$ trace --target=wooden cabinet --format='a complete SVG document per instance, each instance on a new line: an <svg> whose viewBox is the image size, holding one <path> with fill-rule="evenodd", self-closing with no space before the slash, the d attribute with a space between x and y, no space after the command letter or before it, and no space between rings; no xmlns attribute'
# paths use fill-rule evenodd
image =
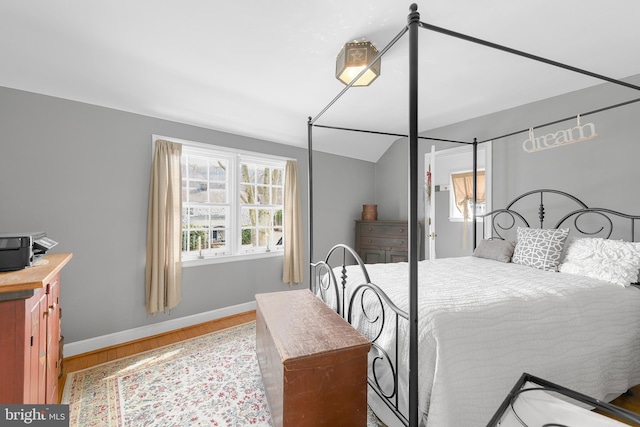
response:
<svg viewBox="0 0 640 427"><path fill-rule="evenodd" d="M378 263L404 262L408 261L408 221L398 220L388 220L368 221L356 220L356 227L355 250L366 264ZM421 228L419 223L417 232L420 240L421 232Z"/></svg>
<svg viewBox="0 0 640 427"><path fill-rule="evenodd" d="M60 323L60 308L59 304L60 292L59 280L61 275L58 273L52 281L50 281L47 287L47 306L43 312L47 326L46 337L46 354L44 356L46 361L46 365L45 369L46 373L45 387L47 392L46 403L57 403L58 397L58 379L59 367L61 364L59 346L61 332Z"/></svg>
<svg viewBox="0 0 640 427"><path fill-rule="evenodd" d="M0 403L5 404L29 403L34 404L58 404L58 376L61 354L59 347L60 337L60 270L71 258L71 254L55 254L44 257L41 263L19 271L0 273L0 361Z"/></svg>
<svg viewBox="0 0 640 427"><path fill-rule="evenodd" d="M367 355L371 345L368 340L308 290L296 290L256 295L256 344L257 356L274 427L295 427L336 426L365 427L367 422Z"/></svg>
<svg viewBox="0 0 640 427"><path fill-rule="evenodd" d="M14 403L51 403L46 401L46 354L47 320L44 316L48 306L48 296L45 289L40 289L29 299L3 302L0 306L13 305L18 313L18 317L24 317L24 326L17 322L15 336L19 339L12 343L17 353L24 351L24 380L19 379L21 371L16 365L12 370L12 375L15 381L10 390L3 390L3 403L8 403L4 401L5 392L10 392ZM20 342L19 337L21 329L24 335L24 342ZM20 312L24 305L24 314ZM17 366L20 359L15 360ZM1 313L5 311L0 309Z"/></svg>

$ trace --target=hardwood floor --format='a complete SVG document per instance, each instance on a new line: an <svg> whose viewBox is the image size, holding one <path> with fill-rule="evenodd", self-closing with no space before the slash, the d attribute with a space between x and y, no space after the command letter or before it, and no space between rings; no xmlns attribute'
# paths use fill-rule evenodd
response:
<svg viewBox="0 0 640 427"><path fill-rule="evenodd" d="M611 403L615 405L628 410L632 412L640 414L640 385L630 388L630 393L622 395L615 399ZM640 424L631 424L636 426L640 426Z"/></svg>
<svg viewBox="0 0 640 427"><path fill-rule="evenodd" d="M74 356L63 359L63 374L59 380L59 403L61 399L67 373L87 368L117 359L153 349L170 344L255 320L256 316L255 310L236 315L154 336ZM611 403L636 413L640 414L640 385L631 389L631 394L621 396Z"/></svg>

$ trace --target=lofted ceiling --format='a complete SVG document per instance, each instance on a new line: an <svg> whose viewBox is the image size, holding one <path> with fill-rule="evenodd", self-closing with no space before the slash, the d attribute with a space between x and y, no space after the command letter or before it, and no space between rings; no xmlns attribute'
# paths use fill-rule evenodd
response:
<svg viewBox="0 0 640 427"><path fill-rule="evenodd" d="M63 98L295 146L307 147L307 117L317 115L345 86L334 77L336 55L345 42L368 40L381 49L405 27L410 3L396 0L327 0L312 2L285 0L232 2L160 0L3 0L0 4L0 86ZM417 2L421 21L619 79L640 73L640 3L636 0L434 0ZM596 80L429 31L420 30L420 130L427 130L601 83ZM382 74L370 87L350 89L317 123L405 134L407 127L408 36L403 37L382 59ZM320 130L314 134L314 149L375 162L397 137Z"/></svg>

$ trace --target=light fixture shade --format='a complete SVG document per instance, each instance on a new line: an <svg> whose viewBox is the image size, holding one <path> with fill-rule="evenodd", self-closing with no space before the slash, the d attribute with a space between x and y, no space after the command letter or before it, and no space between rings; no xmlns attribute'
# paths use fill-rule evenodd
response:
<svg viewBox="0 0 640 427"><path fill-rule="evenodd" d="M375 46L366 40L365 42L354 42L346 43L338 55L336 61L336 78L341 81L346 85L350 83L379 53ZM352 86L367 86L380 75L381 62L379 58Z"/></svg>

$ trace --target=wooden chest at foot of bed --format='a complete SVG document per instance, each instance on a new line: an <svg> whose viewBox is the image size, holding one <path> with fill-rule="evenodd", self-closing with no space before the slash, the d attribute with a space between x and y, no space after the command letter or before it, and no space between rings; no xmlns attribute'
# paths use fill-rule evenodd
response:
<svg viewBox="0 0 640 427"><path fill-rule="evenodd" d="M274 427L338 426L353 427L366 426L367 414L367 355L371 345L368 340L308 290L297 290L256 295L256 340L257 356Z"/></svg>

